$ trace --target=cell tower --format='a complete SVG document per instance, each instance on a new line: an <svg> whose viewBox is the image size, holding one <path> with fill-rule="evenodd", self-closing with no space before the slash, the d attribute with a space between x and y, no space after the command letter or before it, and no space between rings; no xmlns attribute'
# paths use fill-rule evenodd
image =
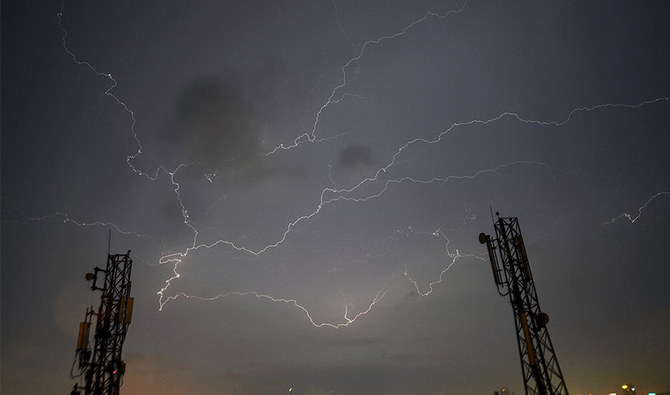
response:
<svg viewBox="0 0 670 395"><path fill-rule="evenodd" d="M125 364L121 358L122 348L132 316L134 298L130 297L132 261L129 250L127 254L108 255L106 269L94 268L93 273L87 273L86 278L91 284L91 290L96 291L102 291L100 304L96 313L92 306L86 310L85 320L80 323L75 358L75 365L78 361L78 373L72 373L73 378L84 376L85 383L83 387L78 384L74 385L71 395L80 395L83 389L85 395L118 395L125 369ZM96 316L96 321L93 350L90 349L89 334L93 316ZM102 287L98 286L100 272L104 274L102 281Z"/></svg>
<svg viewBox="0 0 670 395"><path fill-rule="evenodd" d="M495 282L501 296L509 295L514 314L518 346L526 395L568 395L568 391L546 326L549 320L548 315L541 311L517 217L505 218L498 217L498 221L494 224L496 236L495 240L484 233L479 234L479 242L487 245Z"/></svg>

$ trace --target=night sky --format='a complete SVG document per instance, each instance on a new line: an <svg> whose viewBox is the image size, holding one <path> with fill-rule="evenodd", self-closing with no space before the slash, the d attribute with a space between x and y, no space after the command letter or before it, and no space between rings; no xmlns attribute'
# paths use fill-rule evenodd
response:
<svg viewBox="0 0 670 395"><path fill-rule="evenodd" d="M105 264L110 228L112 254L132 250L134 315L123 350L127 367L122 394L285 394L396 394L490 394L502 388L524 393L511 306L496 290L479 232L493 233L491 211L519 219L542 309L550 315L549 330L570 394L608 394L631 382L640 393L670 391L670 264L667 251L670 222L670 6L666 1L636 2L347 1L74 1L2 1L1 386L2 394L67 394L76 381L70 378L78 325L87 306L99 304L99 294L89 290L83 274Z"/></svg>

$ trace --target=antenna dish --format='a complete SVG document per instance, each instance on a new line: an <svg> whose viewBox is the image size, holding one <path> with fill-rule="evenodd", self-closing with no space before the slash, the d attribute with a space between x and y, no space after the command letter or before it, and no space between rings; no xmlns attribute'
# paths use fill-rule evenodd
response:
<svg viewBox="0 0 670 395"><path fill-rule="evenodd" d="M481 244L485 244L488 238L488 236L484 233L483 232L479 234L479 241Z"/></svg>
<svg viewBox="0 0 670 395"><path fill-rule="evenodd" d="M538 326L543 327L541 328L546 327L546 326L549 321L549 315L543 312L536 316L536 319Z"/></svg>

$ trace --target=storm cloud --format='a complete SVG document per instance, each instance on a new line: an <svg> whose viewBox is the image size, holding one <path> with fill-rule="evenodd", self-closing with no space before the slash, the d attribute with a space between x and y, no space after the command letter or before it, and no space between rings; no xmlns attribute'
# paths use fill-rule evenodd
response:
<svg viewBox="0 0 670 395"><path fill-rule="evenodd" d="M256 112L251 102L242 95L240 91L227 82L213 77L199 77L183 85L177 96L165 137L181 150L181 154L185 161L199 163L211 174L220 169L233 170L237 177L256 176L262 174L261 165L257 158L259 147L257 133L258 125Z"/></svg>
<svg viewBox="0 0 670 395"><path fill-rule="evenodd" d="M492 232L491 212L519 218L534 279L567 384L572 393L611 393L630 379L642 393L670 389L670 306L668 299L667 231L669 222L670 59L666 3L568 2L548 6L534 2L420 1L220 2L116 2L113 8L97 2L27 2L2 3L2 316L2 394L68 393L75 381L70 376L78 324L88 306L100 303L100 292L89 289L82 275L104 262L111 229L111 254L132 250L134 314L122 353L127 365L122 394L284 394L293 387L292 394L489 394L503 387L524 393L510 302L497 294L479 232Z"/></svg>
<svg viewBox="0 0 670 395"><path fill-rule="evenodd" d="M363 168L371 167L373 165L372 152L370 146L349 144L345 149L340 152L336 167L345 171L350 171Z"/></svg>

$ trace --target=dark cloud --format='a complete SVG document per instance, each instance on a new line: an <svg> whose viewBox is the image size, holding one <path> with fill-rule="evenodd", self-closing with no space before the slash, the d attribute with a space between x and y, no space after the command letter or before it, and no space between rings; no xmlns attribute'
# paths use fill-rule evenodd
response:
<svg viewBox="0 0 670 395"><path fill-rule="evenodd" d="M68 47L83 63L77 64L64 49L57 14L62 4L3 2L2 78L2 301L2 391L3 395L65 393L74 383L69 374L78 325L87 306L99 304L100 293L88 290L81 276L103 260L111 228L113 253L132 250L135 311L124 349L124 394L287 394L388 394L488 394L504 386L516 394L524 391L510 303L497 294L479 233L492 231L490 208L520 219L536 285L550 321L552 339L572 393L607 393L626 371L642 393L669 388L670 328L665 244L668 224L668 108L670 55L663 37L670 35L666 4L596 3L574 2L548 7L531 2L468 2L460 13L438 18L464 1L314 2L171 2L160 8L146 2L115 2L122 7L65 0L62 17ZM180 297L159 309L158 291L168 285L164 298L184 292L203 297L251 290L286 301L235 295L208 302ZM126 157L137 152L139 142L143 152L129 162L146 173L188 162L198 163L148 181L127 167ZM167 253L186 254L179 266L155 264ZM359 183L393 160L377 180ZM340 194L323 188L358 186L354 191ZM388 292L362 316L381 289ZM112 92L129 110L104 93L113 85ZM313 326L325 322L348 327ZM71 222L52 212L67 212Z"/></svg>
<svg viewBox="0 0 670 395"><path fill-rule="evenodd" d="M201 77L184 84L178 94L165 137L174 143L186 162L199 162L208 172L214 172L218 169L234 169L238 176L257 174L262 172L257 156L259 149L257 134L257 116L251 102L246 98L231 84L220 79L209 77Z"/></svg>
<svg viewBox="0 0 670 395"><path fill-rule="evenodd" d="M373 175L375 170L372 149L367 145L350 143L343 149L339 153L332 172L331 177L336 184L341 187L349 187L356 184L363 178Z"/></svg>
<svg viewBox="0 0 670 395"><path fill-rule="evenodd" d="M274 140L283 141L282 134L292 136L302 128L299 124L286 118L286 113L303 106L300 102L306 96L297 77L288 72L283 61L269 56L258 69L239 71L229 66L223 75L199 76L182 83L176 94L161 138L168 150L162 156L166 158L179 157L180 163L170 163L174 166L183 163L199 163L208 174L216 173L220 180L238 184L253 183L273 177L292 178L301 176L301 170L285 163L280 163L281 159L264 157L262 154L272 150L276 146Z"/></svg>
<svg viewBox="0 0 670 395"><path fill-rule="evenodd" d="M372 166L373 162L372 157L372 151L370 146L349 144L345 149L340 152L337 164L338 168L345 170L355 170Z"/></svg>

